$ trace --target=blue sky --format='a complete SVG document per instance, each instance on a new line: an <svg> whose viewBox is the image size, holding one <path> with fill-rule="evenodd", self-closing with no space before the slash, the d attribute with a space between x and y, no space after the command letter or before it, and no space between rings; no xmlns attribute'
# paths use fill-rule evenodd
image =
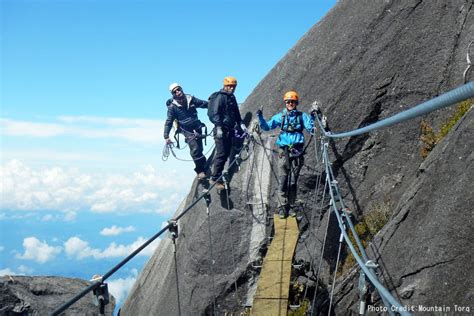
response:
<svg viewBox="0 0 474 316"><path fill-rule="evenodd" d="M106 272L146 239L162 228L163 221L169 219L188 191L194 176L193 164L172 159L162 161L163 125L166 114L165 100L169 98L168 85L175 81L181 83L185 91L203 99L221 87L223 77L230 75L237 77L239 84L235 94L239 102L243 102L257 84L297 41L334 5L336 1L116 1L70 0L42 1L2 0L1 5L1 88L0 93L1 161L0 258L0 274L55 275L88 279L94 274L102 274ZM112 291L121 301L156 245L143 254L109 279ZM177 153L181 158L189 159L185 149ZM199 116L208 123L205 110Z"/></svg>

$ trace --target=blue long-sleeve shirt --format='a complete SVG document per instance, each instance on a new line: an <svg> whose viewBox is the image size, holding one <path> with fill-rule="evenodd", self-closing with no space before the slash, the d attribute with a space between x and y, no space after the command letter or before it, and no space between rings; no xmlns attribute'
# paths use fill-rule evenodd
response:
<svg viewBox="0 0 474 316"><path fill-rule="evenodd" d="M283 111L273 116L270 120L266 121L263 116L259 116L259 122L260 126L264 131L268 131L277 128L281 128L283 117L286 116L284 121L284 125L278 138L276 142L277 146L282 147L287 146L291 147L297 144L304 144L305 139L303 132L289 132L285 131L291 126L296 130L301 130L305 129L309 132L312 132L314 125L314 119L309 115L303 112L300 112L296 110L293 110L289 112L285 109ZM297 117L301 114L303 119L302 121L304 126L301 128L301 120Z"/></svg>

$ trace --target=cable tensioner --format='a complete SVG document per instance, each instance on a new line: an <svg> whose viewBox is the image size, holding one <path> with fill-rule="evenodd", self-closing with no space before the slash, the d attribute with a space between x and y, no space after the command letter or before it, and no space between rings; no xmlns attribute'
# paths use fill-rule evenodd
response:
<svg viewBox="0 0 474 316"><path fill-rule="evenodd" d="M173 220L170 220L168 221L169 225L168 232L169 230L170 238L174 241L177 237L178 239L178 226L177 221Z"/></svg>
<svg viewBox="0 0 474 316"><path fill-rule="evenodd" d="M207 208L208 207L209 207L211 203L211 196L209 192L210 191L206 189L205 188L202 192L204 200L205 200Z"/></svg>
<svg viewBox="0 0 474 316"><path fill-rule="evenodd" d="M104 315L105 313L105 306L110 303L108 287L107 283L101 283L100 285L96 287L93 291L94 296L95 294L95 298L94 302L96 306L99 306L99 315Z"/></svg>

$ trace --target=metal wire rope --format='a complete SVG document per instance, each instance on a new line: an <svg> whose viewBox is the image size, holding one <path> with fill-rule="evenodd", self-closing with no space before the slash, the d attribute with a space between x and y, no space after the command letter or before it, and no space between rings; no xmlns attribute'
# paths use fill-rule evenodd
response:
<svg viewBox="0 0 474 316"><path fill-rule="evenodd" d="M403 307L379 281L376 275L367 266L367 262L362 261L350 239L347 233L343 228L344 224L340 214L335 205L335 203L332 203L333 210L335 214L339 224L340 229L349 248L356 261L372 283L377 289L382 297L382 296L391 304L389 305L395 306L401 315L410 315L410 313L404 311ZM325 164L327 177L328 181L332 182L330 168L328 161L329 157L326 149L325 151ZM332 200L335 201L335 198L333 190L329 190ZM388 309L390 312L391 308ZM325 150L327 147L325 145Z"/></svg>
<svg viewBox="0 0 474 316"><path fill-rule="evenodd" d="M414 107L402 112L367 126L346 132L336 133L326 132L321 122L319 122L321 131L323 132L326 137L333 138L340 138L354 136L366 133L370 131L386 127L409 120L436 110L452 105L470 98L474 97L474 80L468 83L454 89L430 100L422 103Z"/></svg>

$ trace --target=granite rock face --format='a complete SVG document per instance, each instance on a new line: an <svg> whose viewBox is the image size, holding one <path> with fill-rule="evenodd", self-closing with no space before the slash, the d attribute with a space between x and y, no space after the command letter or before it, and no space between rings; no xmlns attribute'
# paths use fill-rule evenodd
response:
<svg viewBox="0 0 474 316"><path fill-rule="evenodd" d="M65 302L90 285L90 282L84 280L59 277L45 276L4 276L0 277L0 315L48 315ZM99 315L99 307L93 303L94 296L90 293L71 306L63 315ZM112 315L115 305L115 299L110 294L110 303L106 306L105 315Z"/></svg>
<svg viewBox="0 0 474 316"><path fill-rule="evenodd" d="M308 111L313 101L320 101L330 129L335 132L351 130L391 116L461 85L466 67L466 51L474 30L473 1L392 1L342 0L294 46L257 86L241 107L241 112L250 122L255 119L253 113L262 106L267 119L283 109L282 96L287 90L297 90L300 96L299 110ZM369 256L380 265L381 280L403 304L444 305L465 305L473 301L473 279L472 236L473 223L472 148L472 109L424 161L420 154L420 118L360 136L330 141L331 161L345 200L357 221L382 203L390 210L391 218L369 247ZM210 217L206 216L206 204L202 200L179 221L181 235L176 242L180 309L184 315L210 314L214 304L218 313L242 311L244 305L251 305L258 274L257 262L264 255L271 230L271 217L276 207L275 153L271 150L276 132L259 135L244 153L241 169L232 174L229 198L211 191ZM307 152L299 183L300 213L300 238L295 256L302 268L294 271L293 279L308 285L307 297L312 299L325 229L329 227L322 259L316 308L326 312L340 233L334 216L328 216L327 200L315 197L324 188L317 183L323 174L316 158L313 138ZM124 315L169 315L178 313L173 242L166 240L149 261L122 308ZM357 272L353 272L337 279L337 291L332 308L338 314L357 313ZM456 108L451 106L422 117L437 130ZM179 209L177 215L203 191L204 185L195 183L187 199ZM371 294L372 303L380 304L377 294ZM209 219L211 224L212 250L209 246ZM342 261L348 256L344 249ZM316 208L323 205L321 212Z"/></svg>

